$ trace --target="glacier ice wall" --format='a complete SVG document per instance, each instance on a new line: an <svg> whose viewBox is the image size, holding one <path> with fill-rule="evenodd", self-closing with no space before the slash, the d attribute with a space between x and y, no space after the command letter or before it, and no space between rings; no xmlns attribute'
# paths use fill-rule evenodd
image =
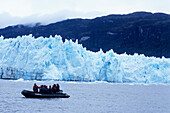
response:
<svg viewBox="0 0 170 113"><path fill-rule="evenodd" d="M53 79L67 81L100 81L117 82L121 83L124 82L147 83L170 83L170 59L166 58L145 57L144 55L140 55L136 54L132 55L122 54L121 55L117 54L111 50L105 53L101 50L98 52L93 52L89 51L82 47L82 45L78 44L78 41L74 42L71 40L66 40L63 42L61 37L56 35L55 37L50 36L49 38L40 37L36 39L30 35L28 36L23 36L12 39L4 39L3 35L0 38L0 74L1 78L6 77L11 77L15 76L15 78L34 79L38 79L37 77L44 79Z"/></svg>

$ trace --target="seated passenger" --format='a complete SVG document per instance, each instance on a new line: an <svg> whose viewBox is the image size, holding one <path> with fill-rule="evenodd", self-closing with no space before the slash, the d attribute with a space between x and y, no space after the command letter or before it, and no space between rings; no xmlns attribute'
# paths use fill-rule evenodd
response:
<svg viewBox="0 0 170 113"><path fill-rule="evenodd" d="M43 89L42 91L43 88L43 85L41 85L40 88L40 93L43 93Z"/></svg>
<svg viewBox="0 0 170 113"><path fill-rule="evenodd" d="M56 91L59 92L60 91L60 87L58 83L56 85Z"/></svg>
<svg viewBox="0 0 170 113"><path fill-rule="evenodd" d="M52 88L50 84L48 91L49 89L49 93L52 94Z"/></svg>
<svg viewBox="0 0 170 113"><path fill-rule="evenodd" d="M49 93L48 92L48 89L46 85L41 85L40 89L40 93L45 94Z"/></svg>
<svg viewBox="0 0 170 113"><path fill-rule="evenodd" d="M37 87L36 83L34 83L33 90L33 91L37 93L38 91L38 85Z"/></svg>
<svg viewBox="0 0 170 113"><path fill-rule="evenodd" d="M56 93L57 89L56 91L56 84L54 84L52 88L52 92L55 93Z"/></svg>

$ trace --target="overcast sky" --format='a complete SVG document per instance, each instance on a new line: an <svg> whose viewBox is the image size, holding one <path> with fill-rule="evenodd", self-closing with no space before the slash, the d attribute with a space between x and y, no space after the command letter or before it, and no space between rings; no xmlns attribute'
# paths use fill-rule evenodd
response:
<svg viewBox="0 0 170 113"><path fill-rule="evenodd" d="M9 25L22 24L34 23L39 22L46 24L55 22L70 18L79 18L77 17L86 18L93 18L98 16L102 16L110 14L125 14L134 12L139 11L146 11L154 13L157 12L161 12L165 13L170 14L170 0L0 0L0 28L5 27Z"/></svg>

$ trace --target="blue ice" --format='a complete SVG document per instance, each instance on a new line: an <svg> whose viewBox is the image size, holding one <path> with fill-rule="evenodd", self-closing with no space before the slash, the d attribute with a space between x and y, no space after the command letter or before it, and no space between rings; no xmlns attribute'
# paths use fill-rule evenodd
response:
<svg viewBox="0 0 170 113"><path fill-rule="evenodd" d="M29 36L24 36L15 38L5 39L2 35L0 38L0 76L7 77L11 77L27 79L39 79L37 78L46 79L52 79L64 81L103 81L123 83L133 82L134 83L170 83L170 59L162 57L162 58L151 57L147 57L143 55L133 54L135 55L120 54L120 55L111 50L105 53L101 50L97 52L88 51L85 47L84 49L81 44L78 44L78 41L74 42L72 40L68 40L62 41L62 37L57 35L54 37L50 36L49 38L44 37L40 37L35 39L32 35L27 35Z"/></svg>

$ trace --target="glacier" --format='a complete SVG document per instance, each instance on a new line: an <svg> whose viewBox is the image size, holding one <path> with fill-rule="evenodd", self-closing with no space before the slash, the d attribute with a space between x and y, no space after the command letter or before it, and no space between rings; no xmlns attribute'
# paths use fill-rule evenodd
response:
<svg viewBox="0 0 170 113"><path fill-rule="evenodd" d="M77 39L75 43L71 40L62 41L62 37L58 35L54 36L55 37L50 36L49 38L43 37L35 38L31 35L26 36L19 36L16 38L4 39L3 35L0 38L0 78L9 78L34 80L35 79L48 80L71 81L103 81L119 83L170 83L170 59L162 57L162 58L151 57L147 57L143 55L133 54L135 55L119 54L115 53L112 49L105 53L101 50L97 52L94 52L87 50L80 43L79 45Z"/></svg>

